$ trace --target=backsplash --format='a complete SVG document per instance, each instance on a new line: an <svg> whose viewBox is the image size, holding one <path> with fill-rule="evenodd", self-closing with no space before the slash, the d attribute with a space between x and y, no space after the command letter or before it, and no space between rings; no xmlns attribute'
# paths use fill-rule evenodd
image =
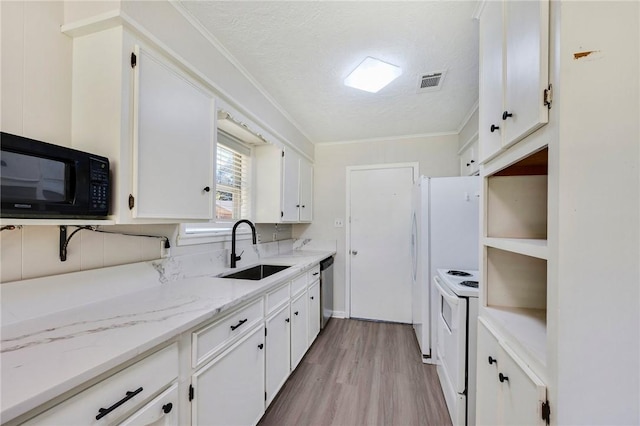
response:
<svg viewBox="0 0 640 426"><path fill-rule="evenodd" d="M178 224L144 225L108 226L100 228L105 230L130 234L142 234L168 237L171 243L171 248L169 252L164 251L164 243L162 239L93 232L85 230L80 231L69 241L67 259L64 263L59 258L59 226L28 226L0 232L0 283L10 282L35 278L159 259L164 255L170 258L182 258L186 255L197 255L207 259L223 255L218 252L230 248L230 243L216 243L182 246L176 246ZM262 242L270 242L287 240L291 238L291 225L257 224L257 230ZM242 260L254 259L251 248L245 248L246 252ZM68 232L72 232L77 228L70 226ZM193 268L198 268L198 262L194 261ZM244 242L239 242L238 247L244 247ZM269 244L262 244L268 251Z"/></svg>

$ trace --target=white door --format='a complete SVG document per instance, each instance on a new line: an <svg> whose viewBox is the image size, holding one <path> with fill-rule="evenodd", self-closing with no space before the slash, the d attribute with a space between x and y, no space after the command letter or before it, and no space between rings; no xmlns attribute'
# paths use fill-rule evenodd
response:
<svg viewBox="0 0 640 426"><path fill-rule="evenodd" d="M349 201L350 225L349 229L350 317L406 323L411 323L412 317L411 287L412 283L411 238L411 199L415 165L399 165L394 167L366 168L354 168L349 171Z"/></svg>

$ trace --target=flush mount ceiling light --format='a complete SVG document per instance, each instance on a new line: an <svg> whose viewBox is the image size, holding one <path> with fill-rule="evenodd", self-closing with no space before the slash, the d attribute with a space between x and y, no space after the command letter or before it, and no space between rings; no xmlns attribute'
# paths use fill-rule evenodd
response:
<svg viewBox="0 0 640 426"><path fill-rule="evenodd" d="M402 69L396 66L371 57L367 57L345 78L344 83L347 86L373 93L376 93L395 79L402 74Z"/></svg>

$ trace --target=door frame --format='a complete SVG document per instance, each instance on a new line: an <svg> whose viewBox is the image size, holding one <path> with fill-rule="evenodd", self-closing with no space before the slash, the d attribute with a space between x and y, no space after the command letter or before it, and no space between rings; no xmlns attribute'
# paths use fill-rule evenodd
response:
<svg viewBox="0 0 640 426"><path fill-rule="evenodd" d="M347 166L346 169L346 222L345 230L346 234L345 239L346 243L345 248L345 310L346 318L351 318L351 249L351 192L350 188L351 182L351 172L362 170L373 170L399 168L412 168L413 172L413 185L419 177L419 162L405 162L403 163L392 163L376 164L356 166Z"/></svg>

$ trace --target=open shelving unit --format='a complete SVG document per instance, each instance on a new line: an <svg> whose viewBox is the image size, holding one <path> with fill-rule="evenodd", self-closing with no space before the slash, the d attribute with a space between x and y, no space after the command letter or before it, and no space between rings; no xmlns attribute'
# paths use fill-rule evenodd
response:
<svg viewBox="0 0 640 426"><path fill-rule="evenodd" d="M485 176L485 206L483 248L485 294L483 310L490 317L539 363L546 364L547 316L547 270L548 248L547 242L548 192L548 147L543 148L490 175Z"/></svg>

